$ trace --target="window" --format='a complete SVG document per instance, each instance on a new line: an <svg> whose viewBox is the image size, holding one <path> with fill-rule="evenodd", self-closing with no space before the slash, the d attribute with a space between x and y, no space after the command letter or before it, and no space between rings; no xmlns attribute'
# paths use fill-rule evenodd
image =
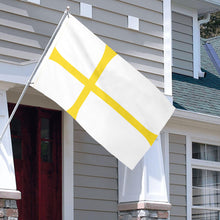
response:
<svg viewBox="0 0 220 220"><path fill-rule="evenodd" d="M192 142L192 147L192 220L214 220L212 219L220 220L220 146Z"/></svg>

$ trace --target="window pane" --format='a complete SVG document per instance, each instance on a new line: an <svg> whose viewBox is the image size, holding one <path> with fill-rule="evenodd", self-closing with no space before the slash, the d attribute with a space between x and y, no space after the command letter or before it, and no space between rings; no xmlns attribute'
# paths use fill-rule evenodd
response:
<svg viewBox="0 0 220 220"><path fill-rule="evenodd" d="M207 210L197 209L193 209L192 212L192 219L195 220L219 220L220 218L220 212L218 211Z"/></svg>
<svg viewBox="0 0 220 220"><path fill-rule="evenodd" d="M212 161L220 162L220 146L210 145L203 144L199 143L192 143L192 158L194 159L198 159Z"/></svg>
<svg viewBox="0 0 220 220"><path fill-rule="evenodd" d="M41 138L44 138L49 139L50 137L50 123L49 119L45 118L41 118Z"/></svg>
<svg viewBox="0 0 220 220"><path fill-rule="evenodd" d="M196 159L200 159L205 160L205 146L204 144L196 143L192 143L192 158Z"/></svg>
<svg viewBox="0 0 220 220"><path fill-rule="evenodd" d="M220 161L219 158L220 147L212 145L207 145L207 160L214 161Z"/></svg>
<svg viewBox="0 0 220 220"><path fill-rule="evenodd" d="M47 162L52 162L52 150L51 143L47 141L42 141L41 144L41 157L42 161Z"/></svg>
<svg viewBox="0 0 220 220"><path fill-rule="evenodd" d="M22 159L22 152L21 139L19 138L12 138L12 143L13 153L13 157L16 159Z"/></svg>
<svg viewBox="0 0 220 220"><path fill-rule="evenodd" d="M220 172L216 171L205 170L199 169L193 169L193 173L192 171L193 177L193 205L196 206L204 206L220 208L220 186L219 188L220 182Z"/></svg>

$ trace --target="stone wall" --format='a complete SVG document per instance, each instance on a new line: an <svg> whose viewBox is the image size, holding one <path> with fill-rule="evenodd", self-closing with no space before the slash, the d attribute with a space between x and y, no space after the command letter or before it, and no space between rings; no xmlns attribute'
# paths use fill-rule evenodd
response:
<svg viewBox="0 0 220 220"><path fill-rule="evenodd" d="M0 199L0 220L17 220L18 218L18 211L17 207L16 200L6 199Z"/></svg>
<svg viewBox="0 0 220 220"><path fill-rule="evenodd" d="M0 188L0 220L18 220L18 210L16 200L22 199L21 198L21 194L19 191L9 190L1 190Z"/></svg>
<svg viewBox="0 0 220 220"><path fill-rule="evenodd" d="M119 204L119 220L161 220L168 219L169 216L168 211L170 210L171 206L171 204L167 203L155 203L143 202L140 202L136 203L127 203Z"/></svg>

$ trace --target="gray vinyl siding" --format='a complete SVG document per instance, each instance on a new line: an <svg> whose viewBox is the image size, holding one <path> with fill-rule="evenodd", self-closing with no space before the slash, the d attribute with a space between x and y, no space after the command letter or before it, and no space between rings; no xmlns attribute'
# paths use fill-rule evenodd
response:
<svg viewBox="0 0 220 220"><path fill-rule="evenodd" d="M173 134L169 134L169 145L170 153L169 151L170 165L170 201L172 205L171 211L170 214L170 219L173 220L186 220L187 213L186 202L186 141L185 136Z"/></svg>
<svg viewBox="0 0 220 220"><path fill-rule="evenodd" d="M74 214L76 220L84 219L85 220L96 219L117 220L117 206L118 202L117 189L117 160L112 156L101 146L95 142L75 121L74 128L74 174L74 188L75 210Z"/></svg>
<svg viewBox="0 0 220 220"><path fill-rule="evenodd" d="M84 0L83 2L93 5L93 18L91 19L79 16L80 0L42 0L40 5L30 3L24 0L8 0L10 1L0 0L0 59L20 63L31 60L38 60L64 11L66 6L69 5L72 13L77 18L111 47L129 62L137 69L150 79L162 90L164 89L163 64L163 12L162 14L163 2L160 0L137 1L125 0L110 0L106 1L92 0ZM128 14L140 18L140 30L136 31L127 28L127 18Z"/></svg>
<svg viewBox="0 0 220 220"><path fill-rule="evenodd" d="M0 60L23 64L27 61L38 60L49 40L67 5L69 5L71 13L92 31L148 78L163 91L164 86L163 27L163 0L134 1L130 0L85 0L81 1L93 5L93 19L79 16L80 6L80 0L42 0L40 5L31 3L26 0L0 0ZM117 193L118 189L117 182L117 160L113 157L99 145L81 128L76 123L74 134L74 144L75 150L74 167L75 219L91 220L96 219L117 220ZM140 18L140 31L132 30L127 28L127 16L130 15Z"/></svg>
<svg viewBox="0 0 220 220"><path fill-rule="evenodd" d="M193 76L193 22L192 17L191 17L181 14L174 12L172 12L172 27L173 49L173 72L189 76Z"/></svg>

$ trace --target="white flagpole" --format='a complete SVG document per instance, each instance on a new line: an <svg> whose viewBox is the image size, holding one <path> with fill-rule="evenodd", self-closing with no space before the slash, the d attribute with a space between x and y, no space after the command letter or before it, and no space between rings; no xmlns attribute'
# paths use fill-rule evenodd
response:
<svg viewBox="0 0 220 220"><path fill-rule="evenodd" d="M26 92L29 85L30 85L33 78L39 66L43 59L51 44L53 40L60 28L63 22L67 15L69 15L69 6L67 6L67 8L64 13L57 26L45 49L40 58L34 69L25 86L14 108L3 130L2 131L0 138L0 142L2 142L3 137L12 119L15 114L17 109L20 104L23 97L24 97L25 93Z"/></svg>

